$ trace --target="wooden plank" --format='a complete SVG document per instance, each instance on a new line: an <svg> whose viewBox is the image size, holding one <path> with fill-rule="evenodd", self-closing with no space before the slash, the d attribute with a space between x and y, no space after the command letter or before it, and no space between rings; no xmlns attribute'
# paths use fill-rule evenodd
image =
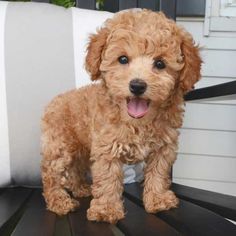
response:
<svg viewBox="0 0 236 236"><path fill-rule="evenodd" d="M225 83L229 82L236 81L236 78L226 77L206 77L208 76L204 77L196 84L195 89L207 87L211 86ZM232 105L236 105L236 99L232 100L222 100L222 97L221 100L216 101L210 100L211 101L197 100L190 101L187 103L193 103L215 105L220 105L226 107L231 107L231 109L233 108ZM224 121L223 123L225 123ZM227 125L226 123L225 125Z"/></svg>
<svg viewBox="0 0 236 236"><path fill-rule="evenodd" d="M208 209L213 211L219 214L224 217L235 221L236 219L236 197L231 196L217 193L199 189L194 188L181 185L173 183L172 186L173 191L176 193L179 198L184 199L188 201Z"/></svg>
<svg viewBox="0 0 236 236"><path fill-rule="evenodd" d="M4 188L0 188L0 194L1 194L7 189Z"/></svg>
<svg viewBox="0 0 236 236"><path fill-rule="evenodd" d="M174 21L176 18L176 0L160 0L160 10L164 12L166 16L167 16L173 19Z"/></svg>
<svg viewBox="0 0 236 236"><path fill-rule="evenodd" d="M200 155L178 154L178 158L174 165L174 177L183 178L189 178L198 180L205 180L219 182L227 182L236 183L236 157L234 158L216 157ZM226 170L228 171L221 171Z"/></svg>
<svg viewBox="0 0 236 236"><path fill-rule="evenodd" d="M85 236L83 235L90 236L95 236L99 235L106 236L110 236L114 235L109 223L104 223L98 222L100 223L88 221L87 218L86 214L88 207L89 209L90 198L81 198L80 201L80 207L77 211L70 213L69 214L69 220L71 227L72 235L75 236Z"/></svg>
<svg viewBox="0 0 236 236"><path fill-rule="evenodd" d="M13 236L31 235L38 236L49 236L53 235L56 216L55 214L47 210L46 211L46 207L45 202L42 195L42 189L38 189L34 191L34 192L27 205L27 207L23 216L17 225L12 235Z"/></svg>
<svg viewBox="0 0 236 236"><path fill-rule="evenodd" d="M177 14L178 16L187 17L204 17L205 13L205 0L178 0L177 3L177 10L176 8Z"/></svg>
<svg viewBox="0 0 236 236"><path fill-rule="evenodd" d="M32 190L24 188L8 188L7 190L3 192L0 196L0 235L7 232L11 232L12 231L14 226L17 222L18 220L21 216L22 210L25 206L25 204L30 195L32 191ZM17 215L17 217L13 216ZM10 224L10 229L9 227Z"/></svg>
<svg viewBox="0 0 236 236"><path fill-rule="evenodd" d="M111 12L115 12L119 11L119 0L104 0L104 10L107 11Z"/></svg>
<svg viewBox="0 0 236 236"><path fill-rule="evenodd" d="M216 85L210 87L198 89L192 91L185 96L185 100L187 101L201 99L206 99L218 97L218 99L222 99L223 96L233 96L232 99L236 99L236 81L232 81L227 83Z"/></svg>
<svg viewBox="0 0 236 236"><path fill-rule="evenodd" d="M71 231L69 222L68 215L64 216L57 216L56 218L56 222L53 236L69 236L71 235Z"/></svg>
<svg viewBox="0 0 236 236"><path fill-rule="evenodd" d="M196 188L201 189L218 192L224 194L230 195L232 196L236 196L236 183L232 182L224 182L226 181L221 182L206 180L202 180L190 178L184 178L174 177L173 180L174 182L179 184L188 186Z"/></svg>
<svg viewBox="0 0 236 236"><path fill-rule="evenodd" d="M197 154L202 155L219 156L232 157L236 157L236 147L235 143L236 137L236 132L220 131L205 130L191 129L181 129L180 131L179 146L178 152L180 153L187 154Z"/></svg>
<svg viewBox="0 0 236 236"><path fill-rule="evenodd" d="M151 214L146 213L141 207L137 205L133 202L126 198L125 199L124 203L125 205L125 209L127 213L124 219L123 219L117 223L117 225L122 231L126 235L130 235L141 236L146 235L150 236L163 235L167 236L170 235L179 235L179 232L162 220L158 218Z"/></svg>
<svg viewBox="0 0 236 236"><path fill-rule="evenodd" d="M138 7L138 3L137 0L119 0L119 10L122 10L132 8L136 8Z"/></svg>
<svg viewBox="0 0 236 236"><path fill-rule="evenodd" d="M235 78L225 77L217 77L213 76L207 77L209 76L203 76L201 80L195 84L195 89L207 87L211 86L225 83L229 82L236 81L236 76Z"/></svg>
<svg viewBox="0 0 236 236"><path fill-rule="evenodd" d="M39 2L46 3L50 3L50 0L31 0L31 2Z"/></svg>
<svg viewBox="0 0 236 236"><path fill-rule="evenodd" d="M191 33L197 45L198 43L200 47L201 48L205 50L207 49L214 50L236 50L235 37L228 37L225 35L220 36L222 37L213 37L215 36L209 37L205 37L203 34L204 22L204 18L195 18L191 17L193 18L177 18L177 24L183 26L187 31Z"/></svg>
<svg viewBox="0 0 236 236"><path fill-rule="evenodd" d="M236 110L235 108L231 106L206 104L202 103L203 104L193 103L187 103L185 109L185 114L184 119L183 128L188 128L201 129L229 131L236 131Z"/></svg>
<svg viewBox="0 0 236 236"><path fill-rule="evenodd" d="M220 77L224 77L235 78L236 76L236 70L235 66L236 56L236 50L201 50L201 52L202 58L204 62L202 65L202 71L201 71L203 76Z"/></svg>
<svg viewBox="0 0 236 236"><path fill-rule="evenodd" d="M211 17L211 21L210 28L211 31L215 31L220 32L220 31L227 32L234 32L236 31L235 24L236 26L236 21L235 17Z"/></svg>
<svg viewBox="0 0 236 236"><path fill-rule="evenodd" d="M177 230L182 234L187 235L215 235L213 236L222 235L228 235L226 236L232 235L232 236L236 234L236 226L215 213L184 200L180 200L180 204L178 208L167 211L160 212L155 215L160 218L169 224ZM142 205L142 190L138 182L133 184L127 185L125 187L125 196L140 205Z"/></svg>
<svg viewBox="0 0 236 236"><path fill-rule="evenodd" d="M96 8L96 0L76 0L76 7L86 9L90 9L95 10Z"/></svg>
<svg viewBox="0 0 236 236"><path fill-rule="evenodd" d="M116 0L104 0L104 10L112 12L116 12L123 9L134 8L138 7L139 8L143 8L150 9L155 11L159 11L160 9L160 0L120 0L122 1ZM176 15L182 17L194 17L192 16L200 17L204 17L205 13L205 0L178 0L176 4ZM120 3L120 9L119 6L119 1Z"/></svg>
<svg viewBox="0 0 236 236"><path fill-rule="evenodd" d="M159 6L160 2L159 0L138 0L138 8L143 8L150 9L154 11L158 11L159 10Z"/></svg>

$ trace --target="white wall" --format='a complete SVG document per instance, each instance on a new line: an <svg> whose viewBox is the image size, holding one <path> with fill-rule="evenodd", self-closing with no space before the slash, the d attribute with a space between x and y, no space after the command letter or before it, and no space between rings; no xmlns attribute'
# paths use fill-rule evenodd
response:
<svg viewBox="0 0 236 236"><path fill-rule="evenodd" d="M186 105L186 112L183 126L181 133L178 157L173 170L174 182L199 188L206 189L236 196L236 100L232 101L203 102L188 102ZM184 18L178 18L177 23L183 25L193 36L195 40L202 48L201 54L204 62L202 70L202 80L195 86L198 88L225 82L231 81L236 79L236 38L233 32L222 32L218 36L216 31L204 37L204 32L206 25L204 25L204 19Z"/></svg>

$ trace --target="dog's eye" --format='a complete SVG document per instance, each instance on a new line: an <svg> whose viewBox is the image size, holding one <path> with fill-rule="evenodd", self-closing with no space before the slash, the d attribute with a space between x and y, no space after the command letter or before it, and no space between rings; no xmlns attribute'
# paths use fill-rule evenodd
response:
<svg viewBox="0 0 236 236"><path fill-rule="evenodd" d="M128 58L125 56L120 56L118 59L119 63L122 64L127 64L128 62Z"/></svg>
<svg viewBox="0 0 236 236"><path fill-rule="evenodd" d="M164 69L166 66L164 62L165 61L163 61L160 59L156 60L155 59L154 66L158 69Z"/></svg>

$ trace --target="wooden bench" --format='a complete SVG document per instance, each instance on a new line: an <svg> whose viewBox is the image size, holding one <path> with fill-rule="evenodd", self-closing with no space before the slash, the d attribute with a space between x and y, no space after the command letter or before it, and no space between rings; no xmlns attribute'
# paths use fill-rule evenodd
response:
<svg viewBox="0 0 236 236"><path fill-rule="evenodd" d="M236 197L221 194L189 187L176 184L172 184L172 189L180 199L180 203L179 208L161 212L154 215L146 213L142 204L142 187L137 183L125 185L124 198L125 209L127 213L126 218L120 221L115 225L111 225L104 223L89 222L86 218L86 211L89 206L90 198L80 199L81 203L80 209L63 217L56 216L54 213L47 211L44 200L42 196L42 190L39 188L25 188L21 187L0 189L0 236L11 235L16 236L59 235L63 236L88 235L152 235L211 235L215 236L219 235L226 236L236 236L236 225L225 219L225 218L236 221ZM195 90L186 95L186 100L203 99L210 99L232 98L236 99L236 81L232 82L205 88Z"/></svg>
<svg viewBox="0 0 236 236"><path fill-rule="evenodd" d="M137 183L125 185L124 197L124 201L126 212L126 217L115 225L111 225L106 223L89 222L86 217L86 211L89 206L90 198L86 198L80 199L81 207L76 211L65 216L61 217L47 210L42 195L42 190L39 188L25 188L21 187L13 188L0 189L0 235L5 236L9 235L16 236L71 236L69 235L95 236L99 235L103 236L112 235L135 235L133 236L152 235L198 235L211 235L215 236L219 235L226 236L236 236L236 225L228 221L224 217L228 218L232 220L236 220L236 197L229 196L175 184L172 185L172 188L180 199L180 203L179 208L161 212L154 215L146 213L142 204L142 187Z"/></svg>

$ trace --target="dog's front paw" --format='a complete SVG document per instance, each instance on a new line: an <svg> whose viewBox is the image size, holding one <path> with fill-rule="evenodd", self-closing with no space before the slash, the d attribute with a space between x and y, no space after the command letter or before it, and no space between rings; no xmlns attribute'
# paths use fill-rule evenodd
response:
<svg viewBox="0 0 236 236"><path fill-rule="evenodd" d="M144 194L143 203L144 201L145 210L150 213L155 213L159 211L168 210L171 208L175 208L178 206L179 200L171 190L169 190L161 194L158 193L148 192Z"/></svg>
<svg viewBox="0 0 236 236"><path fill-rule="evenodd" d="M59 215L64 215L71 211L73 211L79 207L79 202L76 200L70 197L68 193L66 191L62 190L55 190L49 194L45 193L44 194L47 204L47 209L54 212Z"/></svg>
<svg viewBox="0 0 236 236"><path fill-rule="evenodd" d="M92 221L103 221L114 224L119 220L123 218L124 218L124 211L122 202L108 203L103 203L103 204L99 202L99 199L93 199L91 202L90 208L87 211L87 218Z"/></svg>

